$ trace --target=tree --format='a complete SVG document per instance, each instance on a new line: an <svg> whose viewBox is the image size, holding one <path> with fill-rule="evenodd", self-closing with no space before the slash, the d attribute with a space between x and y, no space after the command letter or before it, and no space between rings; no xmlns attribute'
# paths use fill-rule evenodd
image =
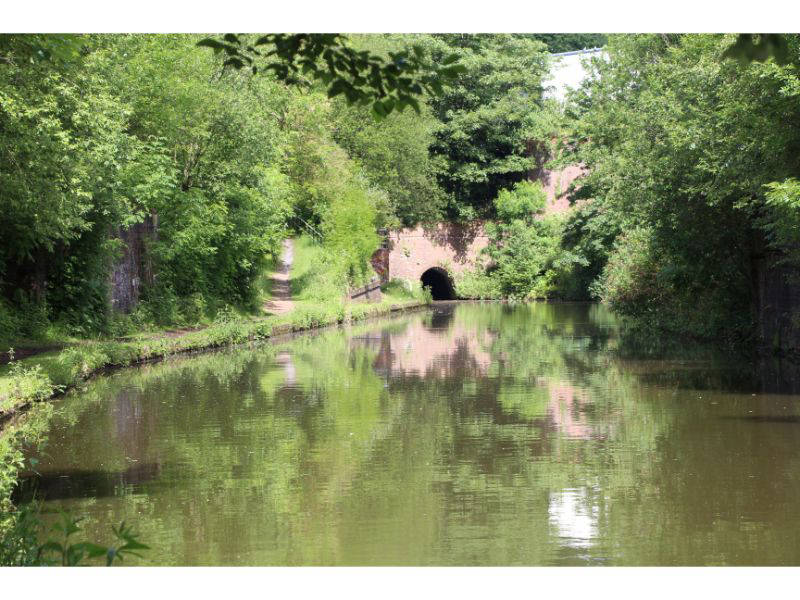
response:
<svg viewBox="0 0 800 600"><path fill-rule="evenodd" d="M548 274L556 258L560 236L560 223L554 218L542 218L547 198L540 182L521 181L511 189L501 190L494 202L498 221L487 225L487 234L491 240L487 250L494 264L489 275L498 281L503 297L522 299L533 297L544 297L550 290L552 274Z"/></svg>
<svg viewBox="0 0 800 600"><path fill-rule="evenodd" d="M347 37L340 34L266 34L251 40L249 36L226 34L220 38L206 38L197 43L226 56L224 65L237 69L249 68L255 75L261 70L272 71L278 80L288 84L307 83L306 75L326 86L328 97L343 95L349 104L371 105L373 114L378 118L384 118L394 110L403 111L408 105L420 113L419 96L441 93L443 82L453 78L465 70L458 62L458 55L451 53L434 62L429 61L422 45L415 44L409 49L388 52L388 58L364 50L357 51L347 45Z"/></svg>
<svg viewBox="0 0 800 600"><path fill-rule="evenodd" d="M547 34L531 34L532 38L545 43L550 53L560 53L604 46L607 41L607 34L575 33L549 33Z"/></svg>
<svg viewBox="0 0 800 600"><path fill-rule="evenodd" d="M370 118L368 108L349 104L339 98L333 105L333 137L362 168L365 176L373 185L385 192L388 198L388 215L383 218L382 226L413 225L421 221L434 221L441 218L445 197L436 179L437 164L428 149L435 141L435 133L438 123L426 101L421 103L419 114L409 111L393 114L391 118L378 120ZM354 37L350 40L358 48L365 48L375 53L384 54L407 44L418 36L371 35Z"/></svg>
<svg viewBox="0 0 800 600"><path fill-rule="evenodd" d="M703 336L745 337L752 333L754 302L752 294L758 258L763 255L766 242L761 223L779 208L767 201L767 184L797 176L799 169L800 128L791 125L800 122L800 85L796 73L800 46L797 36L786 36L792 63L782 67L774 61L741 63L720 59L735 39L731 35L637 35L611 37L608 45L609 61L594 60L595 76L586 85L574 138L579 141L577 157L591 168L585 180L602 215L613 218L628 235L619 240L600 281L601 295L624 313L635 315L652 325Z"/></svg>
<svg viewBox="0 0 800 600"><path fill-rule="evenodd" d="M442 164L439 176L440 183L450 197L446 213L449 218L469 220L493 215L492 200L500 190L526 178L533 164L527 145L528 140L538 137L537 123L542 115L542 78L548 66L543 44L525 36L444 34L425 38L434 59L456 53L466 72L444 88L443 94L429 98L432 111L440 123L431 152Z"/></svg>

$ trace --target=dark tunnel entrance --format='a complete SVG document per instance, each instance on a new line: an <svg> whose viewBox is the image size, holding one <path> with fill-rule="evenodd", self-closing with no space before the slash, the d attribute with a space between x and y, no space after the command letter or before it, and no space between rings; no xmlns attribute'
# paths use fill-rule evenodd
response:
<svg viewBox="0 0 800 600"><path fill-rule="evenodd" d="M433 300L451 300L455 299L455 293L452 281L445 270L437 267L426 270L421 276L420 279L423 286L430 288Z"/></svg>

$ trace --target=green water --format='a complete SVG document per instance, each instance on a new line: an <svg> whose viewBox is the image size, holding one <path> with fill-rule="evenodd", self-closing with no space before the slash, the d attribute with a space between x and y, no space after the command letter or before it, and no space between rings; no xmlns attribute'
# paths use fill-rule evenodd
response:
<svg viewBox="0 0 800 600"><path fill-rule="evenodd" d="M110 523L132 522L152 549L140 565L617 565L800 564L800 396L778 392L787 387L774 373L716 358L688 344L659 359L631 349L619 339L613 317L599 306L538 304L518 307L461 304L293 339L276 345L226 351L123 371L100 379L59 402L48 446L40 457L38 485L48 504L88 515L87 536L105 542Z"/></svg>

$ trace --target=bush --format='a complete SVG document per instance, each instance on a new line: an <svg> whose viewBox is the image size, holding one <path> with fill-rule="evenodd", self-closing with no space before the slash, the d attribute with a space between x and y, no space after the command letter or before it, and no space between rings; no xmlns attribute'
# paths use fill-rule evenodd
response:
<svg viewBox="0 0 800 600"><path fill-rule="evenodd" d="M536 215L542 214L545 208L547 198L540 182L521 181L515 184L512 189L501 189L494 201L495 208L499 221L510 223L516 220L531 222Z"/></svg>
<svg viewBox="0 0 800 600"><path fill-rule="evenodd" d="M432 302L432 297L429 289L422 286L421 282L413 282L405 279L395 278L382 286L382 293L390 300L396 300L400 301L414 299L423 302L428 303Z"/></svg>
<svg viewBox="0 0 800 600"><path fill-rule="evenodd" d="M333 262L339 270L345 273L349 284L354 287L365 284L374 273L369 261L372 255L379 245L380 241L376 231L376 210L364 190L352 186L347 188L342 196L332 202L323 220L322 226L325 237L324 242Z"/></svg>
<svg viewBox="0 0 800 600"><path fill-rule="evenodd" d="M629 316L641 316L653 311L669 296L664 280L659 277L660 265L654 254L651 232L646 229L638 228L620 235L600 278L591 290L613 309Z"/></svg>
<svg viewBox="0 0 800 600"><path fill-rule="evenodd" d="M24 325L24 321L19 313L12 311L4 301L0 298L0 340L5 341L10 341L21 338Z"/></svg>
<svg viewBox="0 0 800 600"><path fill-rule="evenodd" d="M455 281L455 290L457 298L476 299L500 299L503 295L499 279L492 276L493 274L480 267L478 269L464 273L457 277Z"/></svg>
<svg viewBox="0 0 800 600"><path fill-rule="evenodd" d="M679 262L675 254L662 248L663 241L650 229L640 227L624 233L618 239L600 278L592 290L617 313L635 320L634 324L639 330L666 331L706 339L743 340L751 325L750 313L731 301L741 292L734 292L739 282L732 271L725 285L709 285L709 280L698 280L696 273L698 266L695 261ZM722 271L727 265L719 263L704 266Z"/></svg>

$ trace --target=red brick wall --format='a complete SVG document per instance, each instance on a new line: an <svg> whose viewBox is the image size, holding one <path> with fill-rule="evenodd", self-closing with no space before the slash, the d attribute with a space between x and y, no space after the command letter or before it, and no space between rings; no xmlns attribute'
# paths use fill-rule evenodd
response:
<svg viewBox="0 0 800 600"><path fill-rule="evenodd" d="M585 168L579 165L571 165L559 170L553 170L543 169L538 172L536 179L542 183L547 196L546 214L561 213L566 212L571 207L567 197L567 191L571 183L580 176L585 173Z"/></svg>
<svg viewBox="0 0 800 600"><path fill-rule="evenodd" d="M388 274L390 278L400 278L416 282L426 270L433 267L443 267L451 276L472 269L481 250L489 244L481 221L467 225L442 223L420 226L389 232Z"/></svg>
<svg viewBox="0 0 800 600"><path fill-rule="evenodd" d="M447 223L428 224L389 232L387 248L378 250L373 257L373 265L384 281L395 278L417 281L426 270L433 267L442 267L452 276L472 269L480 255L480 251L489 244L481 221L466 225ZM548 170L541 167L546 161L544 156L541 165L530 174L530 179L541 181L547 196L546 214L563 213L571 208L566 194L570 184L586 172L582 166L572 165L560 170Z"/></svg>

